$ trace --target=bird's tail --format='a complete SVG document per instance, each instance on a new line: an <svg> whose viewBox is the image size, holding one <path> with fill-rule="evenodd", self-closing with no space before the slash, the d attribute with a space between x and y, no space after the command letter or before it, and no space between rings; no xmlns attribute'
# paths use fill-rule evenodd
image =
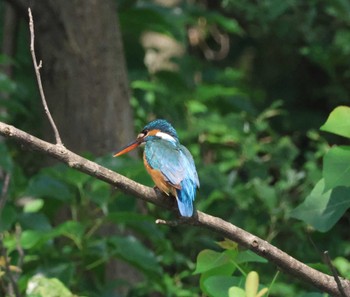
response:
<svg viewBox="0 0 350 297"><path fill-rule="evenodd" d="M188 179L184 179L181 183L181 189L176 189L177 195L177 202L178 206L181 216L186 217L191 217L193 214L193 202L195 198L197 185L192 180Z"/></svg>

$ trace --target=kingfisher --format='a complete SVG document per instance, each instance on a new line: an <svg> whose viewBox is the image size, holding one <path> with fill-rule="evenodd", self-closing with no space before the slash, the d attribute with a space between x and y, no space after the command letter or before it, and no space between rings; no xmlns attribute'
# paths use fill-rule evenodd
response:
<svg viewBox="0 0 350 297"><path fill-rule="evenodd" d="M191 217L193 214L193 202L195 199L197 187L199 189L199 180L194 161L192 155L186 147L180 144L177 132L169 122L163 119L156 119L147 124L138 135L135 141L130 143L115 153L114 157L124 154L134 149L140 145L145 144L143 159L145 167L157 187L166 194L174 196L176 198L179 211L182 217Z"/></svg>

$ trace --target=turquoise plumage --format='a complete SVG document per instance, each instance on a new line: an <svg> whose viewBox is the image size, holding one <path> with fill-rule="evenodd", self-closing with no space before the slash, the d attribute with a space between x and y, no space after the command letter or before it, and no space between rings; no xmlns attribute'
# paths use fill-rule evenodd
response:
<svg viewBox="0 0 350 297"><path fill-rule="evenodd" d="M176 131L167 121L158 119L147 124L134 142L119 151L115 156L118 156L133 149L142 143L145 143L144 158L144 162L147 170L151 176L158 188L167 194L171 194L176 197L179 210L181 215L185 217L189 217L193 215L193 202L195 199L197 187L199 189L199 181L194 161L192 156L186 147L180 144Z"/></svg>
<svg viewBox="0 0 350 297"><path fill-rule="evenodd" d="M161 139L155 136L146 138L145 152L144 152L148 165L153 169L160 171L165 178L166 182L176 189L176 196L179 209L182 216L190 217L193 213L193 202L195 198L197 186L199 189L199 182L198 177L193 159L189 151L177 141L172 141Z"/></svg>

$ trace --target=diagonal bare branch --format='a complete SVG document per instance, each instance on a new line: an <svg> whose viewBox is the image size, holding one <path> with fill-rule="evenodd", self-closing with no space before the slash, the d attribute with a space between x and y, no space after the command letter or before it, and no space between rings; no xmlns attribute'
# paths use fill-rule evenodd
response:
<svg viewBox="0 0 350 297"><path fill-rule="evenodd" d="M249 249L270 261L287 273L333 296L343 297L333 276L325 274L310 267L296 259L264 240L224 220L199 211L197 211L193 217L180 223L187 225L191 225L205 228L232 240ZM30 148L53 157L69 166L106 182L116 187L123 192L166 209L178 212L173 200L153 189L142 185L121 175L82 157L68 150L64 147L46 142L31 135L10 125L0 122L0 134L21 143L25 147ZM350 296L350 281L342 278L338 278L347 297Z"/></svg>

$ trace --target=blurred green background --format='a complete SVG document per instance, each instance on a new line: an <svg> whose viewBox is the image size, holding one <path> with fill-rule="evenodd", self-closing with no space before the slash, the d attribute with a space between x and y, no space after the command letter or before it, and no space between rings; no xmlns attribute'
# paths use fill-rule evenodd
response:
<svg viewBox="0 0 350 297"><path fill-rule="evenodd" d="M320 127L335 107L350 104L350 3L346 0L231 1L133 1L121 0L115 2L114 16L118 16L130 91L131 117L115 118L120 125L110 124L109 133L132 127L125 139L134 137L146 123L155 118L167 118L177 129L181 142L193 153L201 185L195 204L197 209L222 218L264 239L305 263L329 274L329 268L322 262L322 253L327 249L341 275L350 278L349 213L345 213L335 225L327 225L328 232L320 232L304 222L291 217L291 212L302 203L322 176L322 159L331 144L348 144L346 139L319 132ZM254 270L260 275L261 288L270 288L269 296L328 296L301 281L282 273L272 264L239 248L232 243L217 245L225 239L210 232L188 226L172 227L155 225L155 218L172 219L173 214L128 197L105 183L43 158L40 154L23 150L17 144L0 139L2 187L0 229L1 240L0 271L0 296L13 296L10 279L2 260L8 254L21 296L77 296L246 296L241 292L214 289L236 286L243 288L248 272ZM12 37L2 25L0 40L15 39L11 56L4 51L0 58L0 120L44 138L46 121L38 93L30 55L26 10L20 10L20 1L15 1L16 29ZM140 150L137 155L113 159L112 154L125 140L109 145L97 151L84 146L76 149L86 157L146 185L154 186L143 167ZM51 29L40 23L40 14L34 14L34 21L38 18L37 53L41 60L40 32ZM198 267L199 263L223 258L227 260L214 267ZM43 82L51 81L49 93L54 91L55 79L43 69ZM0 21L5 24L8 2L0 4ZM102 57L106 46L92 40ZM65 121L64 115L54 111L55 120ZM87 6L92 2L73 1L74 5ZM212 279L213 283L204 282L211 276L233 277ZM69 36L69 23L61 26ZM100 15L92 24L99 22L106 16ZM62 63L47 61L59 68ZM64 102L78 99L67 96ZM92 144L100 140L96 139L86 139ZM90 109L103 108L97 103ZM70 110L79 115L78 107ZM69 13L62 10L63 19ZM62 90L66 84L56 86Z"/></svg>

